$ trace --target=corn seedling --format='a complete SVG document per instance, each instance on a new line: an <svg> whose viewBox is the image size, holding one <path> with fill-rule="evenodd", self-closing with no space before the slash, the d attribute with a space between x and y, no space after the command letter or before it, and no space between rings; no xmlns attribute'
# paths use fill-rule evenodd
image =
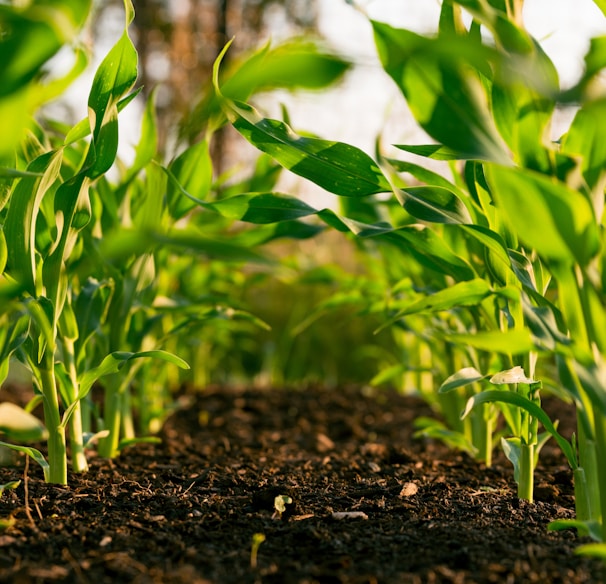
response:
<svg viewBox="0 0 606 584"><path fill-rule="evenodd" d="M513 436L503 443L511 459L515 459L521 497L532 499L532 471L539 444L537 421L559 442L575 474L577 516L601 542L606 541L606 418L603 226L606 156L600 142L606 118L605 101L597 76L606 65L603 38L593 39L585 59L585 69L576 85L562 92L555 67L538 42L524 27L521 1L498 0L490 2L444 0L437 35L423 35L371 20L381 64L400 90L417 121L435 143L419 145L398 145L399 149L420 158L447 161L454 179L450 180L427 170L423 165L378 156L378 161L348 144L298 135L283 121L264 118L253 106L226 95L218 80L219 57L215 70L215 90L227 117L244 138L292 172L310 180L331 193L357 201L343 207L343 213L313 207L278 193L265 194L265 213L278 223L292 214L314 216L332 228L378 246L396 247L403 261L415 260L410 273L415 292L397 303L390 324L408 321L411 313L456 314L462 326L428 327L435 354L456 348L458 365L451 371L502 371L497 381L508 378L511 391L475 389L469 405L503 402ZM539 405L534 368L537 357L558 365L560 387L572 398L578 413L578 439L572 443L563 439ZM557 143L549 138L555 106L578 108L572 124ZM378 213L374 194L390 193L398 204L390 204L391 214ZM587 553L603 555L606 543L581 549ZM520 382L510 379L523 366L530 374ZM254 222L260 217L246 209L239 217ZM366 197L370 205L356 203ZM412 185L403 175L414 177ZM604 3L595 2L603 13Z"/></svg>

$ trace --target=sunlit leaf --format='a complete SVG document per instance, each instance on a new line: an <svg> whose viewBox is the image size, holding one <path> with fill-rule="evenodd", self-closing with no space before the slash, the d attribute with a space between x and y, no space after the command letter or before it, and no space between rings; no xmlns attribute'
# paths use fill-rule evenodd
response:
<svg viewBox="0 0 606 584"><path fill-rule="evenodd" d="M454 390L483 380L487 378L487 376L482 374L472 367L465 367L448 377L441 385L438 390L439 393L446 393Z"/></svg>
<svg viewBox="0 0 606 584"><path fill-rule="evenodd" d="M378 52L383 66L403 93L411 110L417 121L432 138L452 151L459 153L458 158L473 158L490 160L505 164L509 159L506 148L494 126L490 114L487 98L479 78L474 69L485 69L493 54L492 50L466 38L452 36L433 38L424 37L407 30L393 28L385 23L372 22Z"/></svg>
<svg viewBox="0 0 606 584"><path fill-rule="evenodd" d="M10 402L2 402L0 405L0 433L10 440L23 443L30 443L45 440L48 435L46 429L40 420L20 407Z"/></svg>
<svg viewBox="0 0 606 584"><path fill-rule="evenodd" d="M408 187L400 190L403 208L414 217L423 221L437 223L451 223L455 224L472 223L472 219L465 205L455 193L448 189L438 186L422 186L420 187Z"/></svg>
<svg viewBox="0 0 606 584"><path fill-rule="evenodd" d="M497 203L506 214L510 225L517 232L520 239L547 259L557 260L568 263L576 262L584 266L593 258L600 248L599 230L590 201L579 192L571 189L565 185L537 173L518 168L514 169L495 165L491 165L487 170L487 176Z"/></svg>
<svg viewBox="0 0 606 584"><path fill-rule="evenodd" d="M454 343L471 346L484 351L516 355L527 353L533 350L534 346L529 331L512 329L505 331L486 331L475 333L456 333L445 335L444 338L449 341Z"/></svg>
<svg viewBox="0 0 606 584"><path fill-rule="evenodd" d="M556 428L546 413L538 405L519 393L507 391L490 390L475 394L469 398L464 411L460 417L466 417L472 409L480 404L494 402L500 402L514 405L526 411L540 422L546 430L556 441L565 455L572 469L577 468L577 459L576 454L570 443L562 436L558 433Z"/></svg>

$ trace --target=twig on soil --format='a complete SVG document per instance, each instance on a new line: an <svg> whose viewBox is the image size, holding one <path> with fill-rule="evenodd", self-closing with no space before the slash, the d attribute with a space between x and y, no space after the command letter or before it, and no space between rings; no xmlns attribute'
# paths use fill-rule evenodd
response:
<svg viewBox="0 0 606 584"><path fill-rule="evenodd" d="M37 526L33 518L29 505L29 493L28 482L29 460L29 456L25 456L24 481L24 498L25 512L31 526L34 531L39 531Z"/></svg>

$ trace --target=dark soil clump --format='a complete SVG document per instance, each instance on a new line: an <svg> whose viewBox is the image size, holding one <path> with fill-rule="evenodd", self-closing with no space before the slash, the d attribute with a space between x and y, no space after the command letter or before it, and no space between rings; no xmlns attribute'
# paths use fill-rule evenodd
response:
<svg viewBox="0 0 606 584"><path fill-rule="evenodd" d="M434 443L412 438L414 418L431 414L420 400L381 392L372 397L353 390L324 390L311 388L304 391L212 390L186 397L188 407L175 413L164 426L161 444L132 446L113 461L91 458L91 471L84 476L70 475L68 488L44 484L40 468L30 464L27 482L22 468L0 469L0 484L21 479L21 486L0 498L0 518L14 517L14 525L0 534L0 582L148 583L385 584L449 582L458 583L513 582L562 583L601 582L601 563L574 555L575 548L584 541L573 531L547 532L550 520L574 517L573 485L569 468L554 444L545 446L536 476L536 503L518 501L511 465L499 454L491 468ZM264 537L255 557L251 546L256 533ZM276 498L284 504L284 511L276 510Z"/></svg>

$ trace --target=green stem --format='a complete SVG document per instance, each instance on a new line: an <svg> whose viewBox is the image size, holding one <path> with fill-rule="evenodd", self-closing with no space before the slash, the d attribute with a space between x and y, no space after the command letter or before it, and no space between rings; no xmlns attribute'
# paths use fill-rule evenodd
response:
<svg viewBox="0 0 606 584"><path fill-rule="evenodd" d="M121 407L122 411L122 419L121 423L122 431L122 436L127 439L135 438L135 426L133 417L132 396L130 386L127 386L123 394Z"/></svg>
<svg viewBox="0 0 606 584"><path fill-rule="evenodd" d="M104 458L113 458L117 455L119 442L121 421L122 405L122 393L117 389L111 389L106 388L104 407L104 413L105 429L109 431L109 435L99 441L98 451L100 456Z"/></svg>
<svg viewBox="0 0 606 584"><path fill-rule="evenodd" d="M599 507L597 510L597 515L601 523L602 531L602 541L606 543L606 522L604 519L604 510L606 510L606 418L603 412L596 409L594 413L596 440L596 447L595 451L596 457L597 481L597 485L599 489Z"/></svg>
<svg viewBox="0 0 606 584"><path fill-rule="evenodd" d="M584 469L581 466L573 470L574 485L575 505L576 518L581 521L589 521L592 519L591 506L587 481Z"/></svg>
<svg viewBox="0 0 606 584"><path fill-rule="evenodd" d="M526 444L522 442L520 445L521 451L521 456L519 468L518 487L518 497L529 501L533 503L534 476L534 444Z"/></svg>
<svg viewBox="0 0 606 584"><path fill-rule="evenodd" d="M51 368L41 368L39 371L39 377L41 384L41 391L43 395L43 407L45 423L48 431L48 456L49 468L47 480L48 483L67 485L67 458L65 430L61 422L61 417L57 390L56 386L54 369L51 358Z"/></svg>
<svg viewBox="0 0 606 584"><path fill-rule="evenodd" d="M72 467L75 472L82 473L88 471L89 468L84 446L82 410L80 401L76 405L68 422L71 455L72 459ZM64 336L63 340L64 354L64 360L68 375L70 379L70 386L68 391L70 402L67 406L78 400L78 385L77 374L74 355L74 342L70 339Z"/></svg>
<svg viewBox="0 0 606 584"><path fill-rule="evenodd" d="M598 460L596 440L586 434L584 426L580 423L577 428L578 434L579 466L584 470L584 474L586 487L587 505L587 510L590 520L598 520L600 516L600 488L598 472Z"/></svg>

